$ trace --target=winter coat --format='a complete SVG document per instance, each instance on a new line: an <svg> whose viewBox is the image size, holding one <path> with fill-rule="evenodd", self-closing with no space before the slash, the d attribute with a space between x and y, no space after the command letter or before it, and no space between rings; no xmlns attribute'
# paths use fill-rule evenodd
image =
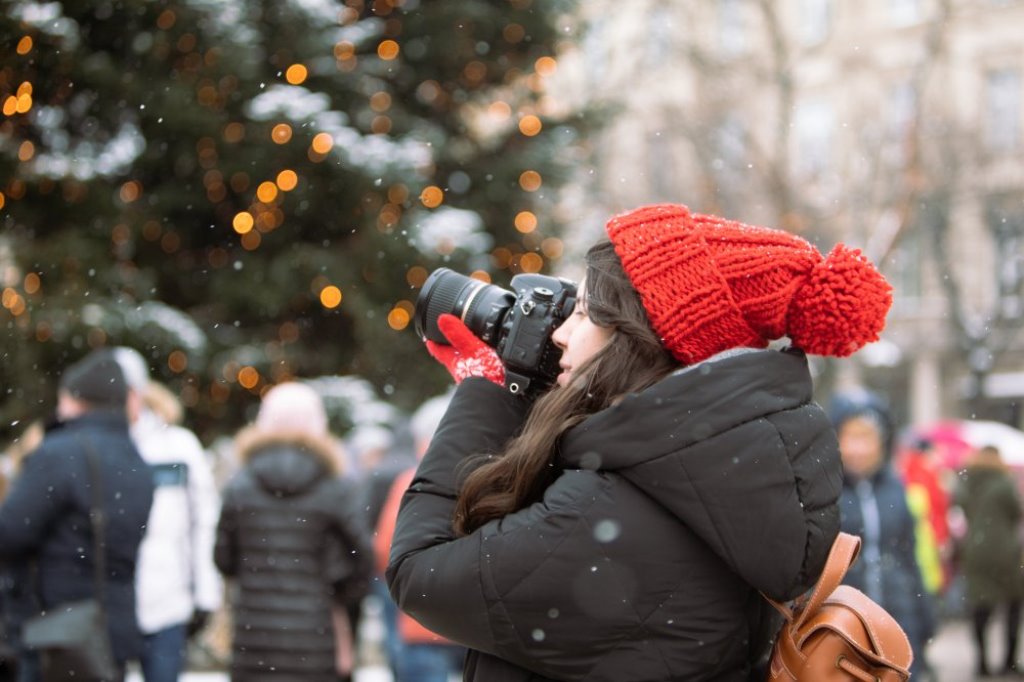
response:
<svg viewBox="0 0 1024 682"><path fill-rule="evenodd" d="M862 591L882 605L901 625L920 661L924 646L935 630L935 616L931 597L923 585L922 575L916 560L915 531L917 523L908 506L905 488L887 464L870 477L863 479L848 477L844 480L841 502L842 531L862 537L863 542L859 556L847 573L843 582ZM877 518L878 536L865 525Z"/></svg>
<svg viewBox="0 0 1024 682"><path fill-rule="evenodd" d="M38 607L46 609L95 595L93 537L89 513L92 502L91 477L87 454L90 448L98 457L103 496L106 548L105 605L114 658L122 662L139 656L144 643L136 620L134 585L137 555L154 495L151 473L131 441L125 415L95 410L49 431L38 449L24 461L21 472L0 509L0 560L8 562L23 575L31 575L29 566L36 564L35 586L23 585L23 598L36 598Z"/></svg>
<svg viewBox="0 0 1024 682"><path fill-rule="evenodd" d="M215 547L216 567L238 584L233 607L234 634L231 673L233 682L293 680L335 682L335 636L331 615L332 605L347 599L356 600L363 595L372 571L372 550L353 487L334 474L332 446L320 440L289 434L272 435L251 429L240 434L237 444L244 467L224 489Z"/></svg>
<svg viewBox="0 0 1024 682"><path fill-rule="evenodd" d="M961 556L968 600L974 605L994 605L1024 596L1024 573L1022 569L1022 545L1019 533L1022 514L1019 495L1011 475L1002 468L981 463L967 467L960 477L960 488L957 494L957 502L963 509L967 522L967 533L963 542Z"/></svg>
<svg viewBox="0 0 1024 682"><path fill-rule="evenodd" d="M137 577L137 607L139 624L144 633L154 633L174 625L187 623L195 610L213 612L221 605L223 585L213 561L214 532L219 512L219 499L210 464L200 442L192 432L182 427L167 424L147 410L131 428L132 437L152 472L156 489L146 532L139 553Z"/></svg>
<svg viewBox="0 0 1024 682"><path fill-rule="evenodd" d="M458 466L469 455L498 452L523 423L527 405L492 382L470 378L461 383L407 494L399 518L386 577L399 606L432 630L471 648L464 679L491 682L562 681L615 682L747 680L765 656L779 624L758 591L779 600L792 599L816 582L837 532L841 469L836 438L823 411L813 401L805 356L797 351L746 351L726 353L685 369L585 420L563 436L555 463L558 475L539 501L456 539L451 526Z"/></svg>

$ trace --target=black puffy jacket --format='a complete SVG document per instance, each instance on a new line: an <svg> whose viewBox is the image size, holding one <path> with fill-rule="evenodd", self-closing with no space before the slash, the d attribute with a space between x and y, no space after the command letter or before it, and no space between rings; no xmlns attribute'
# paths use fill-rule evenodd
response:
<svg viewBox="0 0 1024 682"><path fill-rule="evenodd" d="M41 445L28 457L0 511L0 561L8 562L20 579L14 587L18 619L38 611L95 595L93 537L90 514L93 498L89 452L95 452L103 497L106 574L103 586L108 627L114 656L121 664L142 654L143 640L136 618L135 578L138 549L144 534L154 493L152 474L130 439L126 415L98 409L49 430ZM38 573L32 580L32 563L36 564Z"/></svg>
<svg viewBox="0 0 1024 682"><path fill-rule="evenodd" d="M235 580L238 593L233 605L234 632L231 677L235 682L299 679L309 682L335 682L335 640L331 612L333 603L344 607L346 600L358 599L364 591L372 570L372 551L353 485L336 477L329 444L315 439L268 435L252 430L239 434L239 452L246 465L225 488L215 547L215 561L221 572Z"/></svg>
<svg viewBox="0 0 1024 682"><path fill-rule="evenodd" d="M492 682L539 680L614 682L746 680L766 654L777 622L757 591L782 601L797 596L815 582L839 527L838 501L842 475L836 439L826 415L811 399L811 382L804 355L796 351L746 351L726 353L678 372L586 420L563 436L556 464L562 471L538 503L487 524L465 537L454 538L450 522L455 498L455 469L466 455L496 451L521 427L525 406L501 388L480 378L462 382L407 493L398 519L387 578L399 606L434 631L471 648L465 679Z"/></svg>

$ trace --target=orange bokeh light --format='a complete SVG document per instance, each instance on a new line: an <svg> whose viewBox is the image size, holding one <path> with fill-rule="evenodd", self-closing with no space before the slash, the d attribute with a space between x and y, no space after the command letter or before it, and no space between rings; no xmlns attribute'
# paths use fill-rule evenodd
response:
<svg viewBox="0 0 1024 682"><path fill-rule="evenodd" d="M285 77L288 83L294 85L298 85L304 82L308 76L308 70L303 64L294 64L289 66L285 73Z"/></svg>
<svg viewBox="0 0 1024 682"><path fill-rule="evenodd" d="M523 117L519 123L519 129L522 134L531 137L540 133L542 129L542 124L540 120L537 116L531 114Z"/></svg>
<svg viewBox="0 0 1024 682"><path fill-rule="evenodd" d="M292 129L290 125L283 123L274 126L271 132L271 136L273 141L278 144L284 144L291 140L292 134Z"/></svg>
<svg viewBox="0 0 1024 682"><path fill-rule="evenodd" d="M432 185L425 188L420 195L420 200L423 205L428 208L435 208L443 203L444 198L444 194L440 187Z"/></svg>
<svg viewBox="0 0 1024 682"><path fill-rule="evenodd" d="M342 301L343 295L340 289L334 285L328 285L321 290L319 298L321 303L325 308L332 309L338 307Z"/></svg>
<svg viewBox="0 0 1024 682"><path fill-rule="evenodd" d="M396 41L388 39L383 41L378 45L377 52L379 57L384 60L391 60L396 59L400 51L399 45Z"/></svg>
<svg viewBox="0 0 1024 682"><path fill-rule="evenodd" d="M293 190L297 185L298 179L297 175L294 171L286 169L281 171L276 178L277 187L281 190L287 192Z"/></svg>
<svg viewBox="0 0 1024 682"><path fill-rule="evenodd" d="M527 170L520 175L519 182L522 189L526 191L531 192L538 190L542 184L542 180L541 176L538 172L531 170Z"/></svg>

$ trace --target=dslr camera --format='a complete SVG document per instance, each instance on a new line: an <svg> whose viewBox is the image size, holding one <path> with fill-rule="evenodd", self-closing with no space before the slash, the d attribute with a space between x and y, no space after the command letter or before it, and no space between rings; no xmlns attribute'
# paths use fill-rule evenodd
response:
<svg viewBox="0 0 1024 682"><path fill-rule="evenodd" d="M562 352L551 341L552 333L571 313L575 304L577 288L575 283L565 279L536 274L522 274L514 276L511 281L512 291L457 273L447 268L439 268L429 275L416 301L414 321L416 331L422 338L443 344L449 343L437 326L438 317L446 312L458 316L473 333L496 351L506 369L506 386L514 394L539 391L551 385L560 372L559 362Z"/></svg>

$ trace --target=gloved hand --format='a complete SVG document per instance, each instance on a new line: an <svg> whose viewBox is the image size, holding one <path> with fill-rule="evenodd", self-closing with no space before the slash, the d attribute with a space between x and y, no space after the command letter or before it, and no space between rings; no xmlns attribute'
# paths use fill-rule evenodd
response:
<svg viewBox="0 0 1024 682"><path fill-rule="evenodd" d="M459 318L451 314L444 314L438 317L438 327L452 345L442 345L429 340L426 341L427 349L432 356L447 368L457 384L467 377L483 377L503 387L505 383L505 370L496 351L474 335Z"/></svg>
<svg viewBox="0 0 1024 682"><path fill-rule="evenodd" d="M195 609L187 626L187 637L191 638L204 629L209 620L211 613L208 611Z"/></svg>

